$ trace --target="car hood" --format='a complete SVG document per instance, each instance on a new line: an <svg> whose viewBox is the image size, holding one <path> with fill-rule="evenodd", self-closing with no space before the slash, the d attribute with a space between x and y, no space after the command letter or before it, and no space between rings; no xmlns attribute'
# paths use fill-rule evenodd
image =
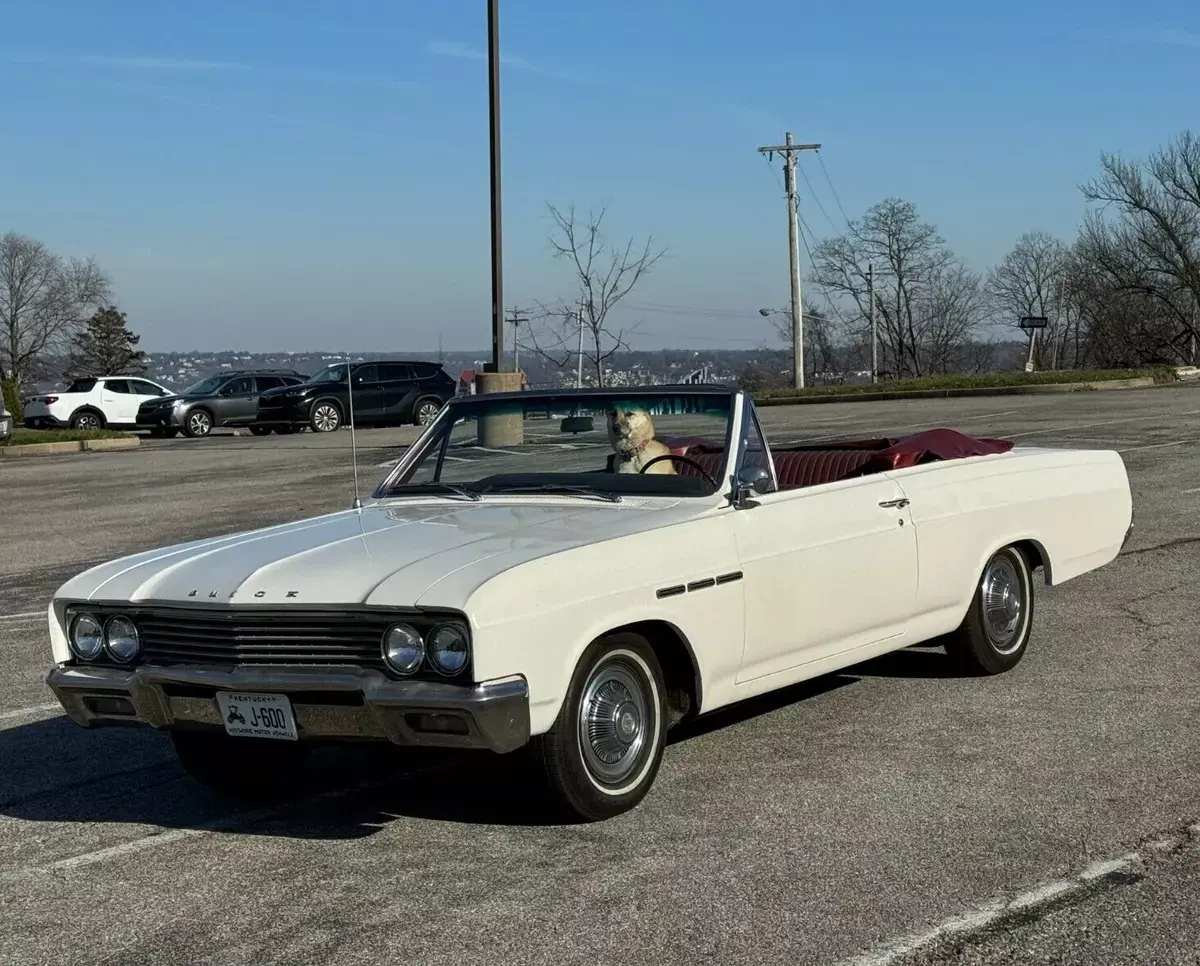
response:
<svg viewBox="0 0 1200 966"><path fill-rule="evenodd" d="M474 503L445 500L391 501L275 527L174 546L112 561L84 572L59 588L58 598L141 603L354 604L419 605L438 582L469 565L480 583L512 565L584 544L667 523L696 512L681 501L643 500L599 505L576 499L558 501L507 499ZM441 601L439 606L462 606L465 602Z"/></svg>

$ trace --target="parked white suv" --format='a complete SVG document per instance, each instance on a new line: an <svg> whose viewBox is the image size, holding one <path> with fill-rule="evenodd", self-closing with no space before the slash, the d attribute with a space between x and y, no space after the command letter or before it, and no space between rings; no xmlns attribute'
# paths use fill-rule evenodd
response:
<svg viewBox="0 0 1200 966"><path fill-rule="evenodd" d="M143 402L171 394L170 390L141 377L123 376L77 378L66 390L27 397L24 402L24 423L27 428L133 428L136 424L138 409Z"/></svg>

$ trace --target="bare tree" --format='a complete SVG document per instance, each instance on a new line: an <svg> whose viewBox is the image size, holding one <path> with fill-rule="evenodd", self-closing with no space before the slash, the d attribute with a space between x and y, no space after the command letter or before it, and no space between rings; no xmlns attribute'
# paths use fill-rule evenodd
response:
<svg viewBox="0 0 1200 966"><path fill-rule="evenodd" d="M867 265L875 265L875 312L879 332L881 369L899 374L918 376L930 371L941 371L960 345L970 340L986 314L976 278L955 256L932 224L921 221L914 204L892 197L874 205L861 220L851 223L849 233L822 241L813 251L815 281L831 296L849 298L859 309L855 324L858 340L869 341Z"/></svg>
<svg viewBox="0 0 1200 966"><path fill-rule="evenodd" d="M1044 232L1030 232L1021 236L1012 249L989 274L988 285L997 313L1005 325L1018 326L1021 318L1028 316L1047 317L1047 327L1037 335L1035 362L1041 367L1050 367L1062 363L1066 356L1069 322L1064 311L1064 298L1070 262L1070 250L1063 242Z"/></svg>
<svg viewBox="0 0 1200 966"><path fill-rule="evenodd" d="M1200 300L1200 137L1187 130L1142 162L1131 162L1112 155L1102 155L1100 175L1081 187L1086 199L1101 204L1105 213L1117 216L1111 221L1098 214L1088 219L1081 232L1079 251L1104 277L1114 292L1140 297L1148 317L1167 324L1170 331L1164 332L1156 323L1143 332L1152 341L1133 354L1144 357L1166 351L1182 361L1198 335Z"/></svg>
<svg viewBox="0 0 1200 966"><path fill-rule="evenodd" d="M609 246L602 231L606 208L588 214L586 221L579 220L573 205L564 212L548 204L556 229L550 240L554 256L567 262L574 277L577 295L549 306L542 305L537 325L526 325L526 347L561 368L565 368L577 350L577 342L582 326L583 354L598 386L604 385L604 362L620 350L628 348L629 330L614 326L610 320L611 312L666 253L665 249L655 250L651 236L640 247L631 238L623 247Z"/></svg>
<svg viewBox="0 0 1200 966"><path fill-rule="evenodd" d="M109 296L110 281L92 260L63 259L36 240L10 232L0 238L0 366L17 385L29 379L48 354L66 351L71 339L81 329L89 309L97 307Z"/></svg>

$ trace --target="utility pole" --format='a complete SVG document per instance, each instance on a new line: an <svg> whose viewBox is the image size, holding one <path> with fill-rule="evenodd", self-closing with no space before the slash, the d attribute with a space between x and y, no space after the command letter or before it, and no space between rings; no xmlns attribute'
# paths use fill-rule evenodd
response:
<svg viewBox="0 0 1200 966"><path fill-rule="evenodd" d="M520 372L519 361L519 326L529 321L528 317L521 315L522 311L519 307L514 307L509 310L510 314L508 321L513 327L514 333L514 371Z"/></svg>
<svg viewBox="0 0 1200 966"><path fill-rule="evenodd" d="M869 263L868 270L869 315L871 334L871 353L872 383L877 383L879 370L878 361L878 345L873 275L873 263Z"/></svg>
<svg viewBox="0 0 1200 966"><path fill-rule="evenodd" d="M584 319L582 305L578 313L579 330L578 341L577 385L577 389L582 387L583 351Z"/></svg>
<svg viewBox="0 0 1200 966"><path fill-rule="evenodd" d="M777 152L784 157L784 176L788 213L789 252L793 346L793 387L804 388L803 323L803 315L799 258L799 216L795 177L796 153L800 151L820 149L821 144L794 144L791 133L787 131L784 145L758 147L758 151L767 155L770 160Z"/></svg>

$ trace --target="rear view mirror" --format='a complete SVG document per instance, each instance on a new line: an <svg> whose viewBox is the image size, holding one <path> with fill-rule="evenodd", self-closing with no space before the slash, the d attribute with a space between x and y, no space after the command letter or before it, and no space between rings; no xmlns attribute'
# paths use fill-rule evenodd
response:
<svg viewBox="0 0 1200 966"><path fill-rule="evenodd" d="M582 432L590 432L594 430L594 419L590 416L570 416L561 420L560 425L560 433L569 433L576 434Z"/></svg>

